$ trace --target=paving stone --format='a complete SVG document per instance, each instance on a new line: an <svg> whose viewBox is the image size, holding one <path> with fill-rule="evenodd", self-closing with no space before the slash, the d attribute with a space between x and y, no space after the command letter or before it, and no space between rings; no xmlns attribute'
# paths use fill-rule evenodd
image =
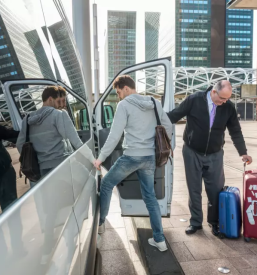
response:
<svg viewBox="0 0 257 275"><path fill-rule="evenodd" d="M190 212L188 208L181 206L177 206L175 205L171 207L171 216L175 216L180 215L190 214Z"/></svg>
<svg viewBox="0 0 257 275"><path fill-rule="evenodd" d="M211 241L207 240L209 241L200 241L202 242L195 241L185 242L185 244L188 249L193 256L195 260L199 261L200 260L217 259L222 257L226 257L226 254L220 249Z"/></svg>
<svg viewBox="0 0 257 275"><path fill-rule="evenodd" d="M251 266L244 258L240 257L233 257L235 258L230 258L228 259L230 262L237 270L242 269L251 268Z"/></svg>
<svg viewBox="0 0 257 275"><path fill-rule="evenodd" d="M172 228L173 227L171 223L170 218L162 218L162 223L163 229L170 228Z"/></svg>
<svg viewBox="0 0 257 275"><path fill-rule="evenodd" d="M255 254L254 256L250 256L244 257L242 258L249 263L252 267L257 268L257 257Z"/></svg>
<svg viewBox="0 0 257 275"><path fill-rule="evenodd" d="M239 270L240 274L247 275L256 275L257 273L257 268L254 268L250 269L241 269Z"/></svg>
<svg viewBox="0 0 257 275"><path fill-rule="evenodd" d="M127 251L128 250L121 249L123 250L102 251L101 250L102 260L102 275L121 275L119 274L134 275L135 273L133 264Z"/></svg>
<svg viewBox="0 0 257 275"><path fill-rule="evenodd" d="M192 216L188 215L183 215L179 216L172 216L170 217L170 221L172 225L172 227L177 228L188 227L190 223L190 217ZM188 220L185 222L181 222L180 219Z"/></svg>
<svg viewBox="0 0 257 275"><path fill-rule="evenodd" d="M147 274L144 267L142 262L140 261L135 261L137 262L133 262L134 267L135 271L135 274L138 275L147 275Z"/></svg>
<svg viewBox="0 0 257 275"><path fill-rule="evenodd" d="M172 243L170 244L171 248L173 251L178 261L181 262L194 261L194 258L186 246L183 242L178 242L180 243Z"/></svg>
<svg viewBox="0 0 257 275"><path fill-rule="evenodd" d="M101 251L108 250L125 249L129 249L129 246L125 228L117 228L115 229L106 229L104 234L101 235L102 239L102 244L100 249Z"/></svg>
<svg viewBox="0 0 257 275"><path fill-rule="evenodd" d="M241 243L240 240L226 239L221 240L212 234L209 226L204 226L203 229L204 234L220 249L225 252L226 256L229 257L237 257L245 255L251 255L255 254L250 250L250 247L245 247L244 243Z"/></svg>
<svg viewBox="0 0 257 275"><path fill-rule="evenodd" d="M219 275L221 274L218 270L219 267L226 267L230 269L230 271L229 275L238 275L239 273L227 259L217 259L215 260L206 260L202 261L186 262L181 263L182 268L185 274L186 275ZM249 275L246 273L245 273L245 274Z"/></svg>
<svg viewBox="0 0 257 275"><path fill-rule="evenodd" d="M253 253L257 255L257 246L253 246L255 247L251 247L250 249Z"/></svg>
<svg viewBox="0 0 257 275"><path fill-rule="evenodd" d="M118 213L109 213L107 217L106 216L106 221L105 223L106 229L111 228L124 228L124 221L122 216Z"/></svg>
<svg viewBox="0 0 257 275"><path fill-rule="evenodd" d="M114 200L112 201L111 202L109 210L109 213L120 213L120 217L121 215L121 210L119 201Z"/></svg>
<svg viewBox="0 0 257 275"><path fill-rule="evenodd" d="M128 238L129 239L137 240L136 239L136 238L134 230L132 223L131 218L127 217L124 218L125 227Z"/></svg>
<svg viewBox="0 0 257 275"><path fill-rule="evenodd" d="M199 242L204 242L208 241L208 239L204 234L202 230L198 230L195 234L189 235L188 236L185 232L185 228L170 228L168 229L164 229L164 232L165 236L169 243L178 242L194 241Z"/></svg>
<svg viewBox="0 0 257 275"><path fill-rule="evenodd" d="M136 261L140 261L142 260L139 247L137 241L138 240L133 240L129 239L129 247L131 260L134 262Z"/></svg>

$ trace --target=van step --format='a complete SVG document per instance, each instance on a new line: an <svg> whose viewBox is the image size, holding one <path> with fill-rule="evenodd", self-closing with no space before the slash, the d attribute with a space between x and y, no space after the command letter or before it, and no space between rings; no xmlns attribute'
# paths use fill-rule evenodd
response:
<svg viewBox="0 0 257 275"><path fill-rule="evenodd" d="M145 267L148 272L148 274L153 275L161 274L164 275L176 275L180 274L183 275L184 273L173 252L170 247L168 242L166 241L168 248L168 250L164 252L161 252L156 248L148 244L148 239L152 237L152 231L149 218L143 217L133 217L132 220L133 225L137 238L138 243L140 250L142 259Z"/></svg>

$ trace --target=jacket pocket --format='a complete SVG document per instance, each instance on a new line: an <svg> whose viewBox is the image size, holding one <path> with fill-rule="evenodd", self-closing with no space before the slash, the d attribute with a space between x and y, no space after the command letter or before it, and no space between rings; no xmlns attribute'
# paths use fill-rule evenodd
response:
<svg viewBox="0 0 257 275"><path fill-rule="evenodd" d="M188 134L187 135L189 144L189 146L192 140L193 134L193 130Z"/></svg>

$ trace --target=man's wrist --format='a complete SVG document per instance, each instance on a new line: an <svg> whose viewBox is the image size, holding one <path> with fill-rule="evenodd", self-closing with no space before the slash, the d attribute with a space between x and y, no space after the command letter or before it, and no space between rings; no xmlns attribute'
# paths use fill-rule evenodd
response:
<svg viewBox="0 0 257 275"><path fill-rule="evenodd" d="M101 163L105 161L106 158L101 152L98 158L99 161L101 161Z"/></svg>

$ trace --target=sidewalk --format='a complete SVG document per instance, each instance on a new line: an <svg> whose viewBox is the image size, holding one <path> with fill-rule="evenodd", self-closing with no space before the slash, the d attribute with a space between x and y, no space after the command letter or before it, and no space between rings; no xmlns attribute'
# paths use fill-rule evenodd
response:
<svg viewBox="0 0 257 275"><path fill-rule="evenodd" d="M237 240L231 240L227 239L221 240L213 236L206 222L207 204L207 197L203 186L203 200L202 200L204 216L204 221L203 225L204 229L191 236L187 236L184 232L185 228L189 225L190 216L187 204L188 194L185 179L184 166L181 152L183 143L182 136L185 125L176 125L176 147L175 151L174 188L171 212L170 227L165 229L165 234L173 251L182 267L186 275L190 275L219 274L218 267L226 266L232 271L228 274L245 274L250 275L257 274L257 241L253 240L249 243L245 243L242 237ZM226 142L224 150L225 152L224 156L226 185L238 187L241 191L241 196L243 191L242 174L238 169L243 170L243 164L235 149L228 133L226 133ZM248 169L252 169L257 167L257 122L242 122L241 124L248 150L248 154L253 157L254 162ZM184 219L188 222L181 222L180 219ZM168 222L165 222L165 226L167 227Z"/></svg>

